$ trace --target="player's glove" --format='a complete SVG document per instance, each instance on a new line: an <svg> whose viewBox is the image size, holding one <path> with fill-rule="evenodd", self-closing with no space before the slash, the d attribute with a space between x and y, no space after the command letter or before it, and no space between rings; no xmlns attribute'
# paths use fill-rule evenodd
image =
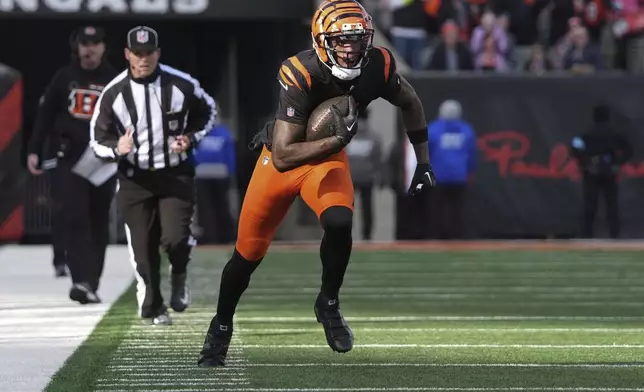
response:
<svg viewBox="0 0 644 392"><path fill-rule="evenodd" d="M348 114L346 117L341 114L339 110L335 105L331 105L331 110L333 117L333 125L335 129L335 135L342 143L345 147L349 143L358 130L357 119L357 110L352 99L348 99Z"/></svg>
<svg viewBox="0 0 644 392"><path fill-rule="evenodd" d="M430 164L428 162L423 164L418 164L416 168L408 191L409 195L413 196L419 194L424 191L435 186L436 183L434 174Z"/></svg>

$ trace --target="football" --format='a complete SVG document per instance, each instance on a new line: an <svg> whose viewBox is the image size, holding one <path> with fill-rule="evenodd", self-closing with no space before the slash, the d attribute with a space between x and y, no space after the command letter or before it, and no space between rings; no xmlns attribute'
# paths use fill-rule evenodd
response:
<svg viewBox="0 0 644 392"><path fill-rule="evenodd" d="M353 105L356 105L354 98L350 96L343 95L328 99L316 107L309 117L306 132L306 141L314 141L326 138L334 135L333 122L333 116L331 110L331 105L335 105L343 116L348 115L349 107L349 101L351 100Z"/></svg>

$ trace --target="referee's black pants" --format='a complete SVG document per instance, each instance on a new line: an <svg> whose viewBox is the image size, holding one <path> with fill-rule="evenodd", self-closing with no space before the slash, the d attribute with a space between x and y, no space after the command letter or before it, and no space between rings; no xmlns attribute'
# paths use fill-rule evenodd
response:
<svg viewBox="0 0 644 392"><path fill-rule="evenodd" d="M191 248L197 243L191 235L190 227L194 209L194 169L189 163L183 163L178 167L150 171L138 169L122 164L118 172L119 184L117 198L117 204L125 224L127 238L137 277L137 298L140 316L144 318L153 318L166 310L160 286L161 274L160 270L161 262L160 247L167 253L172 269L172 274L184 274L190 259Z"/></svg>
<svg viewBox="0 0 644 392"><path fill-rule="evenodd" d="M112 178L98 188L85 179L72 172L72 168L75 163L74 159L59 161L56 170L55 180L59 182L57 186L64 190L65 195L62 199L62 219L65 231L64 236L66 256L65 260L70 271L73 283L77 284L84 283L92 290L97 292L104 267L105 252L109 241L109 213L115 190L116 178Z"/></svg>

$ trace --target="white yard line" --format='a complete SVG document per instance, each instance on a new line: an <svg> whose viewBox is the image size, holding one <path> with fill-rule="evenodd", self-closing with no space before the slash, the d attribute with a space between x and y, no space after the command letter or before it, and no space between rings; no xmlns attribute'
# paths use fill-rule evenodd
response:
<svg viewBox="0 0 644 392"><path fill-rule="evenodd" d="M131 324L127 334L113 353L110 363L107 367L108 373L96 383L99 390L111 390L115 388L135 388L145 392L151 389L181 386L180 389L191 388L201 390L220 390L222 386L228 388L242 387L250 385L250 378L243 366L247 361L244 354L243 335L238 329L232 339L227 358L227 367L221 368L215 372L205 373L206 370L198 368L196 363L198 354L201 348L205 330L200 329L198 343L194 339L188 343L183 339L185 329L195 325L192 314L188 312L185 317L176 317L189 324L180 325L176 324L170 328L151 328L147 325ZM216 273L211 279L217 282L221 277ZM211 314L201 327L207 326L211 319ZM222 261L222 265L214 270L221 271L225 261ZM134 367L126 367L130 364Z"/></svg>
<svg viewBox="0 0 644 392"><path fill-rule="evenodd" d="M326 363L320 362L298 363L231 363L223 368L217 369L217 373L242 375L242 373L234 373L241 369L271 367L407 367L430 368L549 368L592 369L606 368L611 369L627 369L644 368L644 363L605 364L601 363L540 363ZM197 370L196 365L192 364L158 364L123 364L110 366L109 369L119 370L125 374L138 375L147 375L152 376L156 374L153 370L174 375L173 370L180 372L193 369Z"/></svg>
<svg viewBox="0 0 644 392"><path fill-rule="evenodd" d="M644 320L644 316L502 316L497 316L365 316L345 317L346 321L369 322L385 322L408 321L602 321L606 322L619 321L640 321ZM244 316L234 318L236 322L311 322L315 317L286 316L282 317ZM209 313L208 317L213 317ZM196 314L193 319L197 317ZM204 320L206 315L204 314Z"/></svg>
<svg viewBox="0 0 644 392"><path fill-rule="evenodd" d="M353 348L382 348L386 349L391 348L469 348L511 348L550 349L613 349L615 348L644 349L644 344L555 344L356 344ZM293 348L321 348L328 349L328 345L304 344L287 344L283 345L257 344L245 344L237 347L246 348L288 349Z"/></svg>
<svg viewBox="0 0 644 392"><path fill-rule="evenodd" d="M68 292L71 285L70 278L55 279L53 274L51 246L8 246L0 249L0 263L3 269L0 275L0 367L2 375L0 379L0 391L23 392L42 391L66 360L89 335L111 305L131 283L133 278L132 269L128 262L127 250L123 247L111 247L107 253L105 267L99 295L103 299L103 304L80 306L68 299Z"/></svg>
<svg viewBox="0 0 644 392"><path fill-rule="evenodd" d="M352 331L371 332L388 332L425 333L429 332L438 333L455 333L466 332L489 333L644 333L644 328L546 328L467 328L394 328L364 328L351 326ZM316 328L244 328L243 333L256 333L261 335L263 333L318 333L322 330L320 326ZM182 336L189 336L198 333L186 331Z"/></svg>
<svg viewBox="0 0 644 392"><path fill-rule="evenodd" d="M607 368L644 368L644 363L624 364L604 364L600 363L594 364L573 364L563 363L559 364L535 363L292 363L256 363L254 364L244 364L239 366L244 368L249 367L406 367L449 368L453 367L460 368L573 368L584 369ZM234 369L234 365L229 368Z"/></svg>
<svg viewBox="0 0 644 392"><path fill-rule="evenodd" d="M469 285L465 287L459 286L424 286L420 287L406 286L399 286L385 287L352 285L342 289L342 294L387 294L391 293L404 294L491 294L521 293L562 294L568 293L577 294L581 293L590 294L619 294L628 295L627 292L644 292L644 286L626 286L622 285L609 286L585 286L581 287L573 286L540 285L518 286L483 286ZM293 280L293 283L299 282L298 286L281 288L273 286L267 287L250 287L247 292L251 294L289 294L296 293L319 294L320 287L297 287L303 284L301 280Z"/></svg>
<svg viewBox="0 0 644 392"><path fill-rule="evenodd" d="M465 332L488 333L554 333L587 333L591 334L612 333L639 334L644 332L644 328L594 328L590 327L554 328L549 327L537 328L499 328L491 327L487 328L435 327L423 327L419 328L405 327L385 327L379 328L363 327L359 327L350 326L354 332L376 332L381 333L394 332L417 333L458 333ZM308 328L244 328L242 332L260 335L264 333L318 333L322 331L322 327L312 327ZM203 336L203 331L200 329L186 329L172 337L172 341L183 341L187 343L194 343L194 336ZM147 342L147 339L131 339L130 342L134 341Z"/></svg>

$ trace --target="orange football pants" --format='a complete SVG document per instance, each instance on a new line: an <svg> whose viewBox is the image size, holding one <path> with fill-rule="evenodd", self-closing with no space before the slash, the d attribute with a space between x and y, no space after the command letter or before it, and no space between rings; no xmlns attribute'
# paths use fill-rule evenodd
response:
<svg viewBox="0 0 644 392"><path fill-rule="evenodd" d="M346 153L342 151L314 164L308 164L283 173L278 172L273 165L271 152L264 147L256 165L245 195L240 214L236 249L246 260L255 261L265 256L277 229L298 193L307 205L316 213L318 219L327 208L334 206L345 206L353 211L354 203L354 189Z"/></svg>

